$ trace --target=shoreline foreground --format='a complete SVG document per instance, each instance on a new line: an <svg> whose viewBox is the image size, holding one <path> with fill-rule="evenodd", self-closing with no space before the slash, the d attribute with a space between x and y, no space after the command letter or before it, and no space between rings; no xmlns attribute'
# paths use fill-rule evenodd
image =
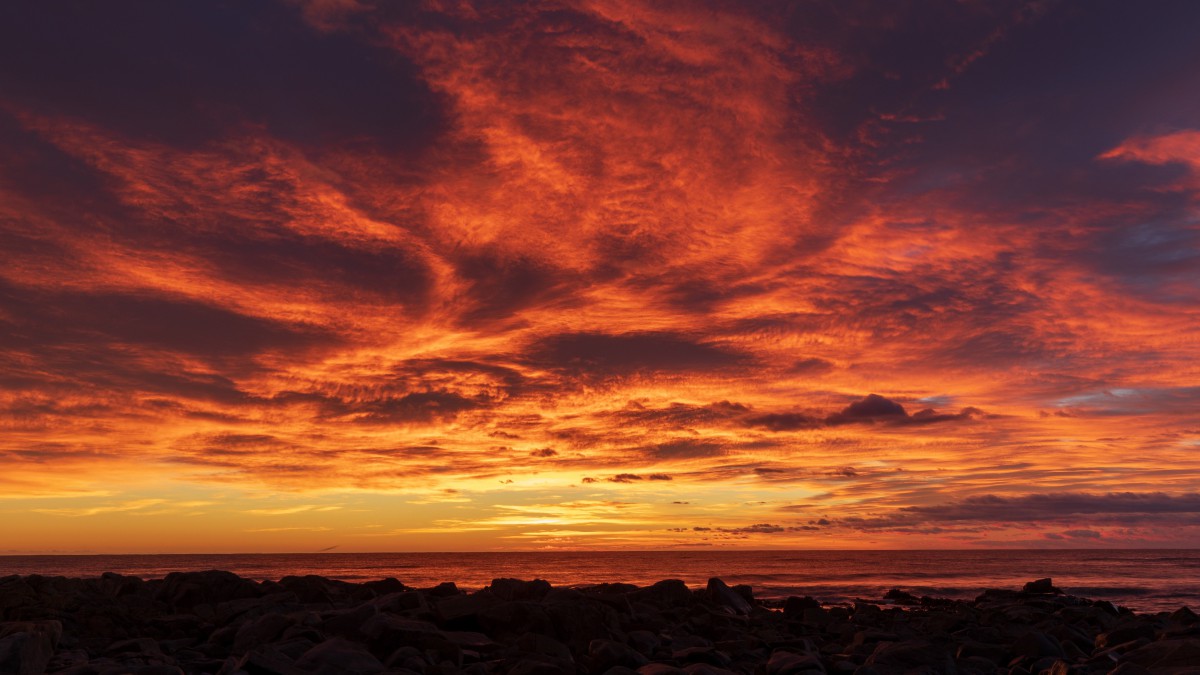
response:
<svg viewBox="0 0 1200 675"><path fill-rule="evenodd" d="M415 590L392 578L359 583L302 575L261 582L214 570L203 572L176 572L152 581L110 573L86 579L34 575L0 577L0 674L29 675L171 675L199 673L218 675L335 675L356 673L513 674L718 675L729 673L776 675L835 673L873 675L928 673L995 674L1200 673L1200 618L1188 608L1151 614L1068 595L1043 578L1018 590L989 590L970 601L920 597L895 588L882 598L829 606L807 597L759 601L748 586L730 587L716 577L695 591L677 579L642 587L618 583L566 588L540 580L497 579L481 591L463 592L452 582Z"/></svg>

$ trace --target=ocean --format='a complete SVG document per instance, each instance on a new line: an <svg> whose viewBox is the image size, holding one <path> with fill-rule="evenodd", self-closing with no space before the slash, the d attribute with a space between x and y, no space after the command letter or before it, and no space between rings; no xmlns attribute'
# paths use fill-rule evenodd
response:
<svg viewBox="0 0 1200 675"><path fill-rule="evenodd" d="M698 588L715 575L730 584L749 584L760 599L806 594L827 603L849 602L856 598L877 599L893 587L915 594L951 598L972 598L987 588L1019 589L1025 581L1052 576L1055 585L1074 595L1106 600L1142 612L1172 611L1184 605L1200 610L1200 550L915 551L722 551L592 552L355 553L0 556L0 575L32 574L92 577L108 571L154 579L171 572L220 569L258 580L277 579L289 575L315 574L351 582L393 577L410 586L425 587L452 580L464 589L482 588L495 578L543 579L560 586L620 582L644 585L674 577Z"/></svg>

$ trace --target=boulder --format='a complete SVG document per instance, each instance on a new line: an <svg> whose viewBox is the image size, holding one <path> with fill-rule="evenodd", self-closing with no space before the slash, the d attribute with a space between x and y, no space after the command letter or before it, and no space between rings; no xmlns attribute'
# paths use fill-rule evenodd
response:
<svg viewBox="0 0 1200 675"><path fill-rule="evenodd" d="M1046 657L1063 658L1065 654L1059 641L1053 637L1039 631L1030 630L1023 633L1013 642L1011 650L1014 655L1026 656L1035 660Z"/></svg>
<svg viewBox="0 0 1200 675"><path fill-rule="evenodd" d="M520 600L541 600L551 589L551 585L544 580L538 579L528 581L506 578L493 579L487 590L500 599L509 601Z"/></svg>
<svg viewBox="0 0 1200 675"><path fill-rule="evenodd" d="M739 675L728 669L702 663L694 663L683 668L683 672L689 675Z"/></svg>
<svg viewBox="0 0 1200 675"><path fill-rule="evenodd" d="M1122 657L1121 662L1137 665L1156 672L1162 672L1166 669L1172 669L1190 667L1200 669L1200 639L1195 638L1188 639L1166 640L1151 643L1129 652Z"/></svg>
<svg viewBox="0 0 1200 675"><path fill-rule="evenodd" d="M54 654L51 635L46 631L14 631L0 638L0 672L15 675L42 675Z"/></svg>
<svg viewBox="0 0 1200 675"><path fill-rule="evenodd" d="M726 666L730 664L731 660L729 656L722 651L706 647L690 647L683 649L677 650L672 653L672 659L681 664L703 663L716 666Z"/></svg>
<svg viewBox="0 0 1200 675"><path fill-rule="evenodd" d="M436 625L428 622L403 618L390 614L381 613L373 616L362 624L360 629L371 652L381 658L386 658L402 646L415 646L422 649L435 646L441 651L450 652L460 658L461 648L457 651L443 647L441 643L446 642Z"/></svg>
<svg viewBox="0 0 1200 675"><path fill-rule="evenodd" d="M459 594L460 591L454 582L444 582L426 592L427 595L434 598L441 598Z"/></svg>
<svg viewBox="0 0 1200 675"><path fill-rule="evenodd" d="M568 663L574 663L574 657L571 650L563 643L551 637L535 633L525 633L516 640L516 645L523 653L547 656Z"/></svg>
<svg viewBox="0 0 1200 675"><path fill-rule="evenodd" d="M375 596L380 596L412 590L395 578L389 577L387 578L364 582L361 588L371 591Z"/></svg>
<svg viewBox="0 0 1200 675"><path fill-rule="evenodd" d="M1137 622L1118 626L1109 631L1096 636L1094 645L1097 650L1106 649L1140 639L1151 640L1155 638L1155 630L1153 626L1147 623Z"/></svg>
<svg viewBox="0 0 1200 675"><path fill-rule="evenodd" d="M480 624L478 618L479 613L500 603L491 593L478 592L471 594L461 594L444 597L438 600L433 608L433 612L443 627L460 630L480 630Z"/></svg>
<svg viewBox="0 0 1200 675"><path fill-rule="evenodd" d="M595 672L603 672L615 666L622 666L632 669L636 669L648 664L648 659L640 653L626 645L612 640L598 639L591 642L588 647L588 656L593 666L591 670Z"/></svg>
<svg viewBox="0 0 1200 675"><path fill-rule="evenodd" d="M880 642L863 664L871 667L882 675L907 673L913 671L954 674L956 670L953 660L947 650L926 640L913 640L900 642Z"/></svg>
<svg viewBox="0 0 1200 675"><path fill-rule="evenodd" d="M259 584L226 571L210 570L202 572L172 572L164 578L154 594L154 598L165 603L177 611L192 609L201 604L214 605L232 600L261 597L264 593Z"/></svg>
<svg viewBox="0 0 1200 675"><path fill-rule="evenodd" d="M295 619L285 614L268 613L244 623L237 629L233 643L233 649L235 653L243 653L254 647L272 642L283 633L283 631L295 623Z"/></svg>
<svg viewBox="0 0 1200 675"><path fill-rule="evenodd" d="M349 610L337 610L323 614L319 624L320 629L330 634L358 640L365 639L361 628L367 621L380 612L373 604L365 603Z"/></svg>
<svg viewBox="0 0 1200 675"><path fill-rule="evenodd" d="M627 633L627 643L632 647L647 657L652 657L658 650L662 644L660 639L655 633L645 630L634 630Z"/></svg>
<svg viewBox="0 0 1200 675"><path fill-rule="evenodd" d="M368 602L382 612L388 612L400 614L429 611L429 606L423 593L413 591L401 591L380 596Z"/></svg>
<svg viewBox="0 0 1200 675"><path fill-rule="evenodd" d="M1183 606L1171 613L1168 618L1172 622L1189 626L1200 622L1200 617L1187 606Z"/></svg>
<svg viewBox="0 0 1200 675"><path fill-rule="evenodd" d="M13 621L0 623L0 638L16 633L26 633L46 636L49 641L52 650L57 648L63 635L63 627L61 622L57 620L36 620L32 621Z"/></svg>
<svg viewBox="0 0 1200 675"><path fill-rule="evenodd" d="M101 592L111 597L119 597L136 594L147 589L146 582L137 577L125 576L111 572L104 572L97 581L97 585Z"/></svg>
<svg viewBox="0 0 1200 675"><path fill-rule="evenodd" d="M385 671L385 666L361 645L339 638L333 638L315 646L309 650L296 661L297 668L322 675L331 675L347 673L360 673L366 675Z"/></svg>
<svg viewBox="0 0 1200 675"><path fill-rule="evenodd" d="M574 645L583 646L595 639L619 639L623 638L617 611L605 603L580 595L576 602L544 602L542 608L554 627L556 636Z"/></svg>
<svg viewBox="0 0 1200 675"><path fill-rule="evenodd" d="M801 597L793 596L789 596L784 603L784 615L791 617L802 617L807 609L821 609L821 603L818 601L808 596Z"/></svg>
<svg viewBox="0 0 1200 675"><path fill-rule="evenodd" d="M518 661L506 666L502 666L498 672L502 672L508 675L561 675L576 672L574 664L547 656L533 655L522 655Z"/></svg>
<svg viewBox="0 0 1200 675"><path fill-rule="evenodd" d="M810 670L824 670L819 657L806 653L799 653L778 649L772 653L766 665L766 674L771 675L794 675Z"/></svg>
<svg viewBox="0 0 1200 675"><path fill-rule="evenodd" d="M713 603L720 607L723 607L737 614L744 615L750 614L752 610L751 604L744 598L732 589L720 579L715 577L708 580L707 590L709 597Z"/></svg>
<svg viewBox="0 0 1200 675"><path fill-rule="evenodd" d="M663 608L689 606L695 602L695 596L682 580L673 579L660 581L646 588L636 590L630 593L631 598Z"/></svg>
<svg viewBox="0 0 1200 675"><path fill-rule="evenodd" d="M921 603L921 599L908 592L896 588L892 588L884 595L884 599L900 605L917 605Z"/></svg>
<svg viewBox="0 0 1200 675"><path fill-rule="evenodd" d="M480 631L495 639L502 640L514 638L526 632L534 632L549 635L557 635L556 625L542 604L530 601L503 602L482 609L475 614Z"/></svg>
<svg viewBox="0 0 1200 675"><path fill-rule="evenodd" d="M1027 593L1042 594L1060 594L1063 592L1052 584L1052 578L1044 578L1029 582L1023 585L1023 591Z"/></svg>
<svg viewBox="0 0 1200 675"><path fill-rule="evenodd" d="M684 675L687 671L671 665L663 663L652 663L639 667L636 672L640 675Z"/></svg>

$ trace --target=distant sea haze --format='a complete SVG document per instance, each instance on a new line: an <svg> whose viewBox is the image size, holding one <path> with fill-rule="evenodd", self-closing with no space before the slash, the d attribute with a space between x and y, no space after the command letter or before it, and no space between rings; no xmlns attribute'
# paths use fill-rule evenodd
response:
<svg viewBox="0 0 1200 675"><path fill-rule="evenodd" d="M497 578L543 579L560 586L621 582L645 585L667 578L681 579L693 586L703 586L710 577L719 577L730 584L749 584L760 599L808 595L830 604L861 598L878 600L892 587L916 594L968 600L987 588L1020 588L1025 581L1050 576L1056 585L1074 595L1106 600L1140 611L1171 611L1185 605L1200 610L1200 550L954 551L767 551L364 553L0 556L0 575L31 574L92 577L108 571L148 578L159 578L171 572L220 569L258 580L313 574L352 582L393 577L412 587L426 587L450 580L467 590L481 588Z"/></svg>

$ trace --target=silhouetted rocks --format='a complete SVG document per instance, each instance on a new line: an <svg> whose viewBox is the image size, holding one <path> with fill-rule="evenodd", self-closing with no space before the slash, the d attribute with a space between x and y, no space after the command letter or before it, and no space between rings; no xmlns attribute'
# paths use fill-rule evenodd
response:
<svg viewBox="0 0 1200 675"><path fill-rule="evenodd" d="M1044 578L1026 583L1022 590L1027 593L1050 594L1062 594L1061 590L1052 585L1052 578Z"/></svg>
<svg viewBox="0 0 1200 675"><path fill-rule="evenodd" d="M825 605L807 596L759 602L749 586L729 586L716 577L696 591L675 579L642 588L623 583L559 589L542 580L495 579L487 588L469 593L448 582L426 590L413 589L394 579L355 584L309 575L259 583L222 571L169 574L164 580L145 580L111 574L87 580L37 576L0 578L0 675L178 675L185 672L224 675L339 675L349 673L517 674L698 675L907 675L917 673L1035 675L1200 673L1200 618L1188 608L1147 615L1066 594L1046 579L1030 582L1021 590L988 590L971 602L919 597L895 588L877 601L861 599L850 605Z"/></svg>
<svg viewBox="0 0 1200 675"><path fill-rule="evenodd" d="M752 611L751 601L738 594L719 578L712 578L708 581L707 589L709 600L717 606L730 610L736 614L747 615Z"/></svg>

